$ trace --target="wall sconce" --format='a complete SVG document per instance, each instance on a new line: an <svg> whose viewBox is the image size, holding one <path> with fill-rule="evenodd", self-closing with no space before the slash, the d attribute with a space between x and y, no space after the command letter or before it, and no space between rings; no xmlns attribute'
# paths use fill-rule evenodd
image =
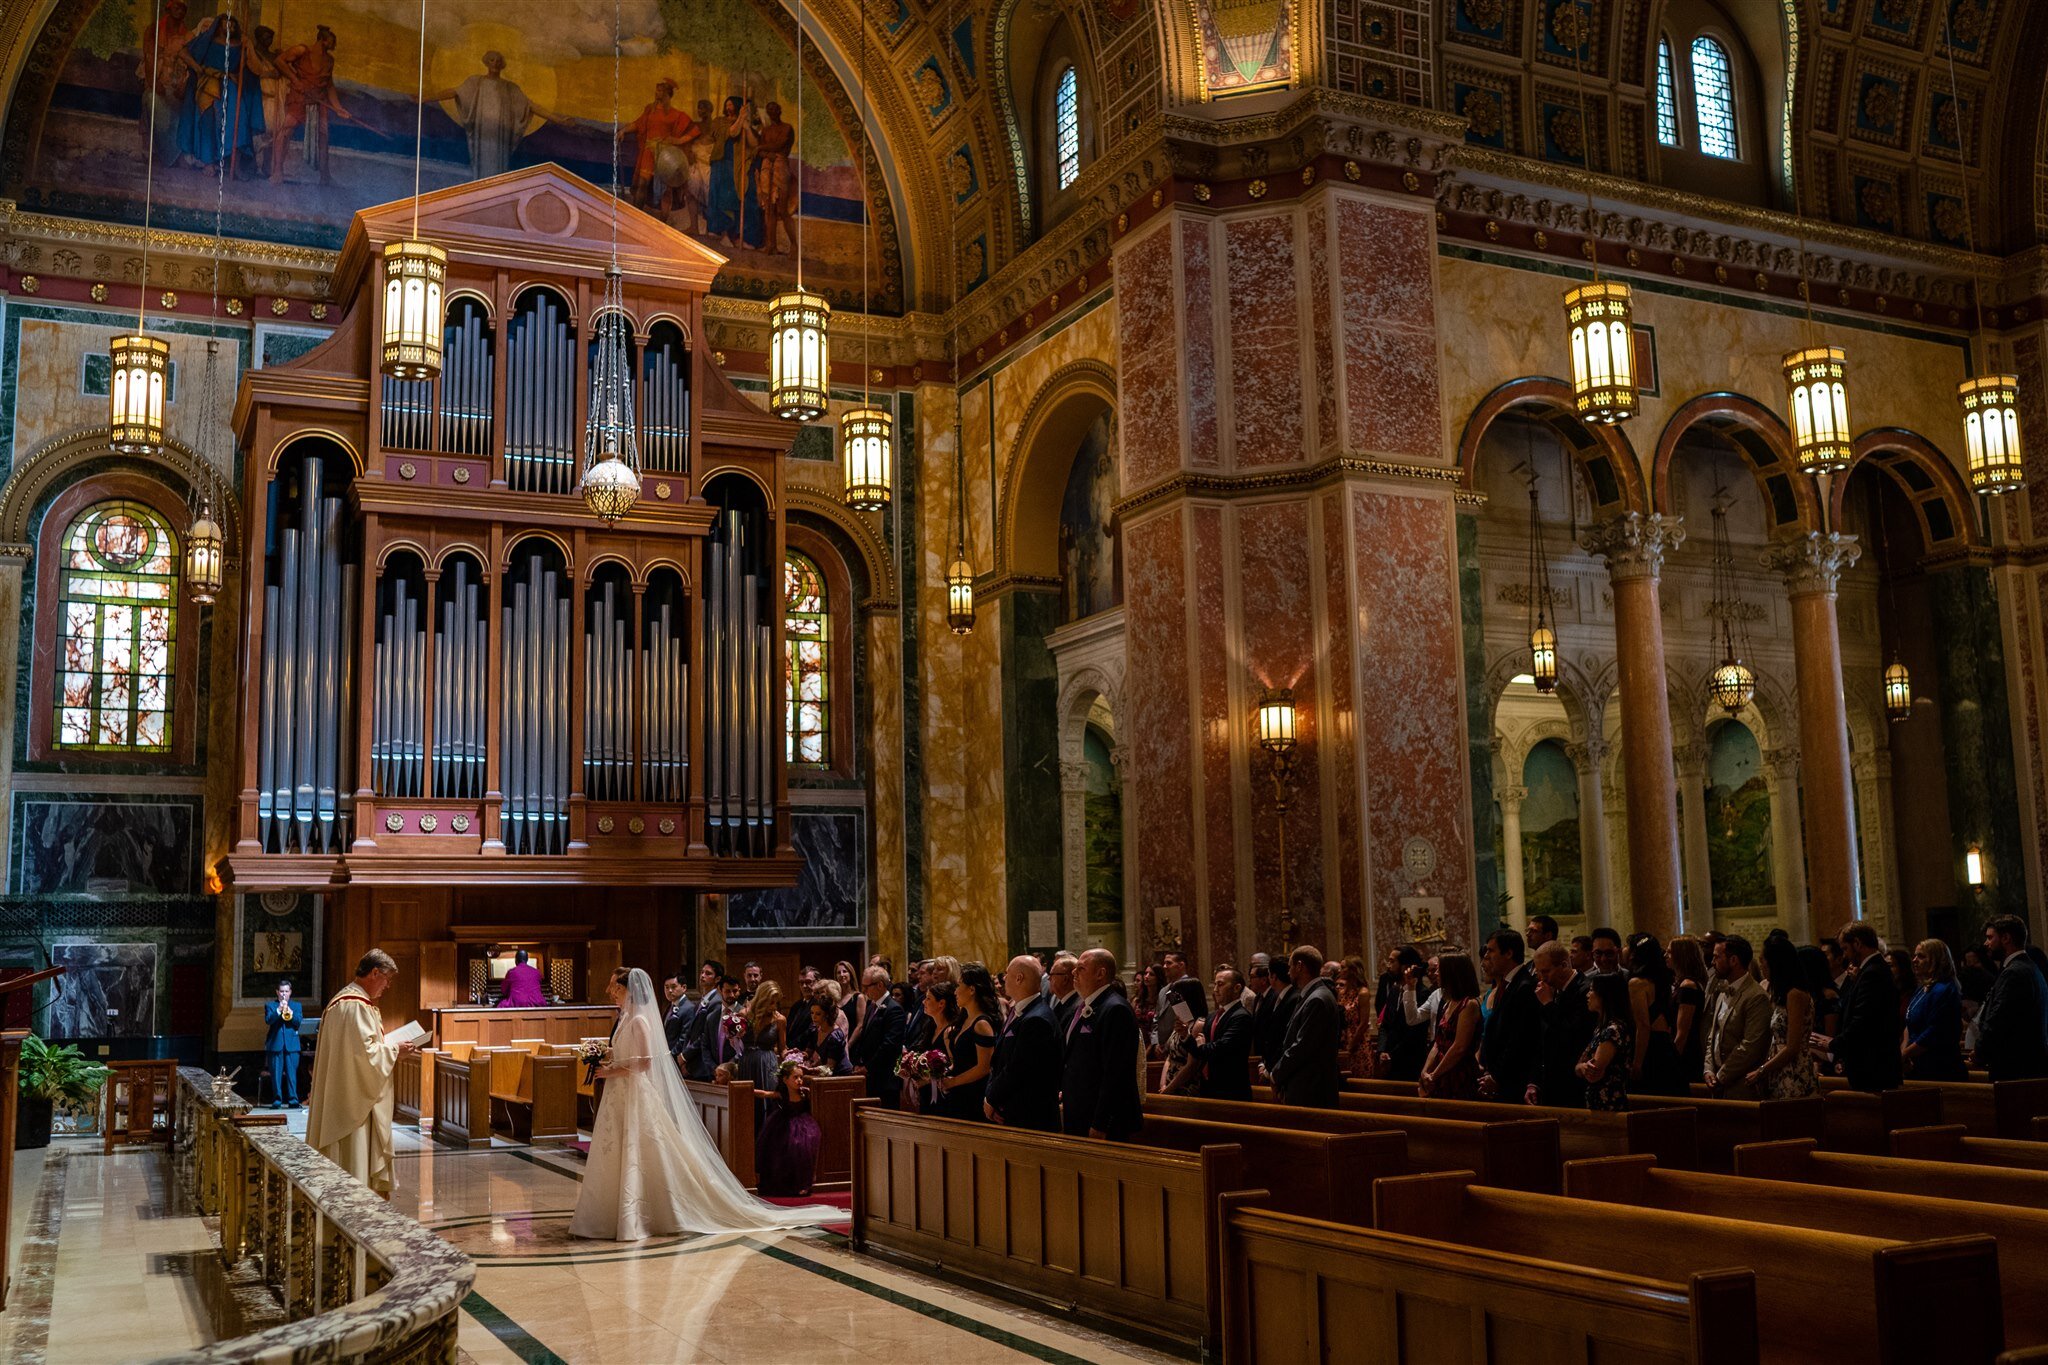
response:
<svg viewBox="0 0 2048 1365"><path fill-rule="evenodd" d="M1981 893L1984 888L1983 863L1981 851L1978 845L1971 845L1965 852L1965 875L1967 883L1973 891Z"/></svg>
<svg viewBox="0 0 2048 1365"><path fill-rule="evenodd" d="M1268 688L1261 693L1255 714L1255 737L1257 744L1271 756L1279 865L1279 882L1283 946L1291 950L1294 945L1298 927L1294 917L1287 887L1287 859L1285 818L1289 803L1293 754L1296 744L1296 712L1291 688Z"/></svg>

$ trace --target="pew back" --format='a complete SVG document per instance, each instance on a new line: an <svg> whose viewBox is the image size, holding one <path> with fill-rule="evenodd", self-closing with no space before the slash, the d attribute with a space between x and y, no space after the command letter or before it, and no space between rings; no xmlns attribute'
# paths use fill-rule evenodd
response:
<svg viewBox="0 0 2048 1365"><path fill-rule="evenodd" d="M1890 1153L1897 1157L1922 1160L1961 1162L2019 1170L2048 1171L2048 1142L2026 1141L1970 1137L1959 1124L1896 1130L1891 1135Z"/></svg>
<svg viewBox="0 0 2048 1365"><path fill-rule="evenodd" d="M866 1098L864 1075L813 1077L809 1083L812 1113L819 1125L820 1135L814 1178L814 1190L846 1190L852 1182L852 1147L855 1108L876 1103Z"/></svg>
<svg viewBox="0 0 2048 1365"><path fill-rule="evenodd" d="M1845 1089L1824 1090L1825 1114L1824 1144L1829 1150L1877 1155L1885 1154L1890 1149L1890 1135L1898 1130L1942 1124L1943 1091L1935 1088L1899 1089L1874 1093Z"/></svg>
<svg viewBox="0 0 2048 1365"><path fill-rule="evenodd" d="M1695 1117L1684 1107L1621 1112L1405 1096L1378 1090L1348 1092L1339 1097L1342 1109L1490 1122L1513 1118L1554 1120L1559 1124L1561 1153L1565 1160L1634 1153L1655 1155L1662 1167L1693 1170L1699 1166L1700 1146ZM1270 1096L1270 1091L1260 1090L1254 1096Z"/></svg>
<svg viewBox="0 0 2048 1365"><path fill-rule="evenodd" d="M1632 1110L1639 1112L1688 1107L1695 1113L1702 1169L1724 1173L1732 1169L1733 1151L1740 1144L1794 1138L1820 1139L1825 1132L1826 1116L1825 1101L1818 1095L1795 1099L1754 1101L1716 1098L1697 1093L1688 1097L1644 1095L1631 1097Z"/></svg>
<svg viewBox="0 0 2048 1365"><path fill-rule="evenodd" d="M1906 1090L1932 1090L1941 1095L1940 1122L1962 1125L1970 1136L2028 1140L2034 1120L2048 1115L2048 1077L1991 1082L1983 1081L1906 1081ZM1825 1076L1820 1080L1823 1094L1847 1088L1845 1079Z"/></svg>
<svg viewBox="0 0 2048 1365"><path fill-rule="evenodd" d="M436 1049L432 1070L434 1089L434 1136L437 1141L456 1146L481 1147L490 1144L492 1049L466 1046L460 1058L449 1051Z"/></svg>
<svg viewBox="0 0 2048 1365"><path fill-rule="evenodd" d="M728 1167L745 1189L752 1190L758 1187L756 1155L757 1114L753 1084L749 1082L708 1082L686 1081L685 1086L703 1124L717 1146Z"/></svg>
<svg viewBox="0 0 2048 1365"><path fill-rule="evenodd" d="M2003 1203L2020 1207L2048 1210L2048 1172L1983 1166L1961 1161L1921 1160L1820 1151L1810 1139L1745 1145L1735 1150L1734 1174L1741 1176L1970 1202Z"/></svg>
<svg viewBox="0 0 2048 1365"><path fill-rule="evenodd" d="M1137 1141L1144 1145L1194 1153L1209 1145L1235 1145L1242 1150L1247 1170L1266 1182L1272 1191L1266 1205L1285 1212L1359 1226L1370 1226L1372 1180L1411 1173L1405 1134L1395 1131L1346 1133L1324 1133L1147 1114Z"/></svg>

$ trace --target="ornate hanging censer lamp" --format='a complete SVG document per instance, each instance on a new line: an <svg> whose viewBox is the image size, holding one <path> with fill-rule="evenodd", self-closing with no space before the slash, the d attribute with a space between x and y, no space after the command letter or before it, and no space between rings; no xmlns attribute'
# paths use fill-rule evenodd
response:
<svg viewBox="0 0 2048 1365"><path fill-rule="evenodd" d="M1733 554L1727 523L1728 500L1724 490L1717 490L1713 510L1712 613L1720 636L1721 660L1709 678L1710 699L1733 717L1751 703L1755 692L1755 675L1742 659L1747 647L1746 624L1741 620L1743 604L1736 591Z"/></svg>
<svg viewBox="0 0 2048 1365"><path fill-rule="evenodd" d="M614 70L614 106L611 159L611 249L602 302L597 315L596 348L591 379L591 393L585 431L582 474L579 491L590 511L609 526L623 518L638 501L640 486L632 365L629 353L630 319L625 307L618 247L618 221L622 208L618 166L621 27L620 7L615 0Z"/></svg>
<svg viewBox="0 0 2048 1365"><path fill-rule="evenodd" d="M777 294L770 303L769 407L775 416L788 421L809 422L824 414L828 406L830 304L820 295L806 290L803 285L802 140L802 103L803 3L796 0L795 117L793 135L797 211L795 215L796 287Z"/></svg>
<svg viewBox="0 0 2048 1365"><path fill-rule="evenodd" d="M1565 291L1574 409L1582 421L1616 425L1631 418L1637 410L1638 396L1632 324L1632 291L1626 282L1600 278L1593 198L1589 181L1586 198L1586 250L1592 265L1592 279ZM1591 35L1591 24L1574 4L1565 8L1579 25L1573 60L1579 107L1579 124L1586 171L1592 173L1592 132L1587 118L1583 76L1584 52Z"/></svg>
<svg viewBox="0 0 2048 1365"><path fill-rule="evenodd" d="M447 265L445 249L419 239L418 224L421 190L420 168L423 133L424 52L426 41L426 1L421 2L416 95L415 182L411 232L407 238L390 242L383 248L384 294L380 372L394 379L409 381L434 380L442 368L443 324L442 298Z"/></svg>
<svg viewBox="0 0 2048 1365"><path fill-rule="evenodd" d="M1527 581L1530 659L1529 675L1538 692L1548 695L1556 689L1558 677L1558 652L1556 635L1548 616L1551 593L1539 511L1538 482L1535 469L1531 465L1529 477L1529 560Z"/></svg>
<svg viewBox="0 0 2048 1365"><path fill-rule="evenodd" d="M168 341L147 334L145 314L149 284L149 263L153 201L153 177L158 99L150 98L149 140L146 152L145 199L142 252L135 331L112 338L109 345L110 363L109 444L114 451L127 454L154 455L163 449L170 364ZM153 43L149 90L156 90L161 48ZM161 3L156 6L156 23L161 24Z"/></svg>
<svg viewBox="0 0 2048 1365"><path fill-rule="evenodd" d="M869 109L867 91L867 27L864 13L861 18L860 88L861 98L862 169L863 357L862 364L863 402L842 415L839 425L840 449L844 483L844 500L855 511L878 512L886 509L892 496L893 422L887 408L874 403L870 386L872 380L869 275L870 228L865 188L869 166Z"/></svg>

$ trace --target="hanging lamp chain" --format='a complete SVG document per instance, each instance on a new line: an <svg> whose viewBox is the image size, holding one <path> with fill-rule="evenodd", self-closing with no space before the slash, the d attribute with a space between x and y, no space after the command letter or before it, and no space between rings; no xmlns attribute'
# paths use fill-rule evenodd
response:
<svg viewBox="0 0 2048 1365"><path fill-rule="evenodd" d="M427 0L421 0L417 61L414 190L410 238L417 242L422 180L421 176L424 105L424 64L427 22Z"/></svg>
<svg viewBox="0 0 2048 1365"><path fill-rule="evenodd" d="M153 207L153 178L155 154L157 143L157 120L160 103L160 85L162 0L155 0L151 36L151 60L148 96L150 106L148 147L146 151L145 204L142 251L137 313L137 334L146 332L146 311Z"/></svg>

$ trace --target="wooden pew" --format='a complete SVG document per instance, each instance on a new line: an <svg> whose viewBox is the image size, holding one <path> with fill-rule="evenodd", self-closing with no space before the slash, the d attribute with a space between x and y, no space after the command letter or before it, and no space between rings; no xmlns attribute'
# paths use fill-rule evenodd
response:
<svg viewBox="0 0 2048 1365"><path fill-rule="evenodd" d="M856 1109L878 1104L866 1097L866 1080L863 1075L813 1077L808 1083L811 1097L811 1111L821 1130L814 1177L814 1191L842 1191L850 1188L853 1177L853 1140Z"/></svg>
<svg viewBox="0 0 2048 1365"><path fill-rule="evenodd" d="M1653 1361L1708 1365L1753 1365L1759 1359L1755 1275L1746 1269L1696 1273L1675 1281L1650 1279L1403 1235L1362 1230L1258 1207L1264 1192L1226 1194L1221 1201L1222 1354L1225 1365L1294 1365L1298 1362L1372 1361L1377 1365L1435 1365L1448 1360L1490 1365L1539 1360L1565 1362Z"/></svg>
<svg viewBox="0 0 2048 1365"><path fill-rule="evenodd" d="M431 1049L405 1053L397 1058L394 1070L394 1117L397 1122L417 1125L424 1130L431 1125L433 1109L432 1076L435 1053Z"/></svg>
<svg viewBox="0 0 2048 1365"><path fill-rule="evenodd" d="M1562 1157L1567 1159L1635 1153L1655 1155L1663 1166L1673 1169L1696 1169L1700 1160L1696 1118L1687 1110L1676 1108L1620 1112L1405 1096L1382 1090L1348 1091L1339 1097L1343 1109L1491 1122L1517 1118L1548 1119L1559 1123ZM1270 1090L1254 1090L1255 1097L1271 1096Z"/></svg>
<svg viewBox="0 0 2048 1365"><path fill-rule="evenodd" d="M1193 1099L1177 1096L1145 1096L1144 1115L1191 1118L1246 1125L1328 1132L1398 1131L1405 1134L1409 1158L1415 1170L1469 1170L1478 1172L1481 1183L1554 1193L1561 1187L1561 1154L1559 1128L1554 1121L1503 1117L1500 1121L1480 1122L1355 1109L1323 1110L1236 1101Z"/></svg>
<svg viewBox="0 0 2048 1365"><path fill-rule="evenodd" d="M1960 1125L1900 1129L1891 1134L1891 1155L1909 1159L1956 1162L2034 1171L2048 1171L2048 1142L2042 1142L1970 1137Z"/></svg>
<svg viewBox="0 0 2048 1365"><path fill-rule="evenodd" d="M1955 1161L1921 1160L1820 1151L1810 1139L1745 1145L1735 1152L1734 1174L1740 1176L1969 1202L2002 1203L2048 1211L2048 1171L2017 1170Z"/></svg>
<svg viewBox="0 0 2048 1365"><path fill-rule="evenodd" d="M2048 1213L1996 1203L1962 1202L1919 1195L1659 1170L1650 1157L1619 1157L1565 1163L1566 1197L1718 1217L1736 1214L1750 1222L1844 1233L1876 1239L1964 1237L1982 1234L1996 1239L1999 1269L1988 1298L1940 1302L1941 1313L1999 1312L2002 1297L2005 1332L2001 1342L1990 1344L1992 1352L2006 1342L2029 1345L2048 1344Z"/></svg>
<svg viewBox="0 0 2048 1365"><path fill-rule="evenodd" d="M1630 1098L1635 1111L1687 1107L1696 1115L1701 1169L1724 1173L1731 1171L1734 1149L1741 1144L1796 1138L1821 1139L1825 1130L1825 1103L1818 1095L1795 1099L1762 1101L1721 1099L1700 1095L1685 1097L1643 1095Z"/></svg>
<svg viewBox="0 0 2048 1365"><path fill-rule="evenodd" d="M1756 1273L1759 1359L1769 1365L1831 1361L1918 1365L1937 1360L1955 1365L1989 1365L2000 1349L1996 1243L1986 1236L1912 1242L1832 1231L1762 1226L1733 1217L1713 1217L1575 1200L1479 1186L1467 1172L1380 1180L1375 1187L1375 1223L1378 1229L1504 1253L1679 1283L1702 1271L1741 1267Z"/></svg>
<svg viewBox="0 0 2048 1365"><path fill-rule="evenodd" d="M1248 1178L1262 1180L1272 1192L1264 1204L1280 1211L1369 1228L1373 1179L1415 1173L1408 1159L1406 1135L1398 1131L1334 1133L1210 1121L1148 1113L1136 1141L1146 1146L1196 1153L1206 1146L1235 1145L1243 1152Z"/></svg>
<svg viewBox="0 0 2048 1365"><path fill-rule="evenodd" d="M2048 1118L2048 1078L2000 1081L1905 1081L1905 1090L1937 1090L1941 1096L1940 1123L1961 1124L1972 1137L2000 1137L2015 1140L2036 1140L2031 1128L2037 1119ZM1823 1094L1846 1088L1846 1081L1838 1077L1822 1077L1821 1084Z"/></svg>
<svg viewBox="0 0 2048 1365"><path fill-rule="evenodd" d="M744 1188L751 1191L758 1187L756 1151L757 1133L757 1112L754 1088L750 1082L707 1082L685 1081L685 1086L701 1120L729 1168Z"/></svg>
<svg viewBox="0 0 2048 1365"><path fill-rule="evenodd" d="M549 1054L568 1057L575 1062L577 1126L584 1129L594 1128L598 1096L599 1082L589 1078L581 1054L582 1042L576 1043L548 1043L545 1049Z"/></svg>
<svg viewBox="0 0 2048 1365"><path fill-rule="evenodd" d="M1220 1334L1217 1210L1222 1193L1242 1186L1244 1154L1233 1146L1210 1146L1195 1154L865 1108L856 1116L852 1218L854 1249L903 1256L1005 1293L1030 1295L1067 1314L1076 1312L1187 1342L1215 1342Z"/></svg>
<svg viewBox="0 0 2048 1365"><path fill-rule="evenodd" d="M457 1042L440 1049L421 1050L434 1052L431 1072L435 1089L433 1135L436 1141L459 1147L484 1147L490 1144L492 1050L464 1042Z"/></svg>
<svg viewBox="0 0 2048 1365"><path fill-rule="evenodd" d="M1827 1105L1823 1144L1830 1150L1883 1156L1890 1150L1890 1134L1901 1130L1942 1124L1943 1092L1935 1088L1899 1089L1873 1093L1844 1089L1823 1090L1822 1097Z"/></svg>
<svg viewBox="0 0 2048 1365"><path fill-rule="evenodd" d="M531 1040L532 1046L509 1047L492 1051L489 1094L492 1128L522 1142L575 1138L577 1131L576 1083L580 1068L575 1058L544 1053L540 1040Z"/></svg>

